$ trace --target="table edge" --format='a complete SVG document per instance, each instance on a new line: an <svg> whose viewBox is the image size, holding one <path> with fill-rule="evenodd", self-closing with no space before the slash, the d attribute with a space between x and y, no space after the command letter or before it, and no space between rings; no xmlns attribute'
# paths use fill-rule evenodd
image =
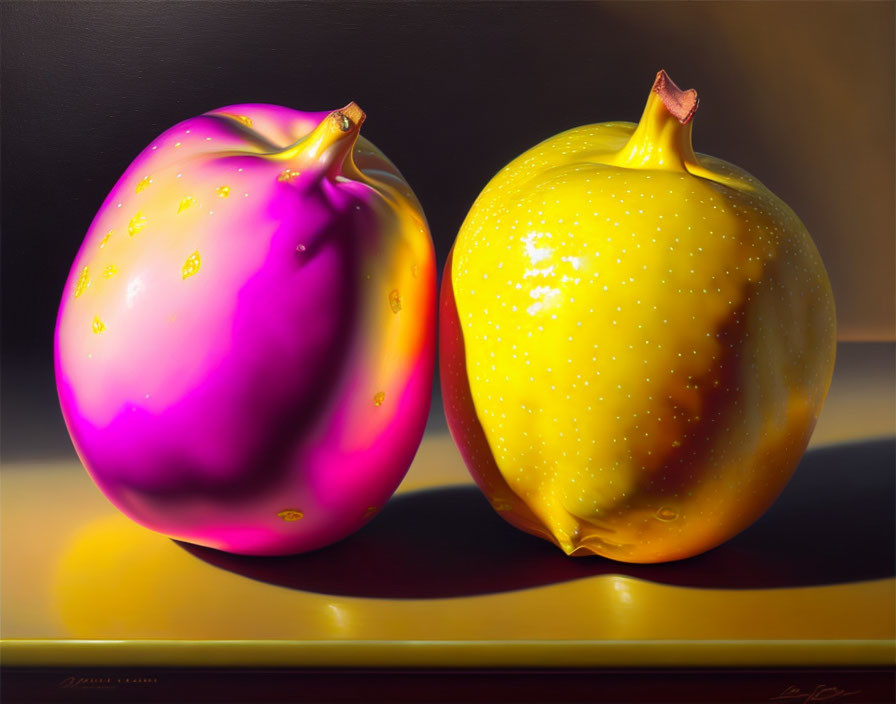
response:
<svg viewBox="0 0 896 704"><path fill-rule="evenodd" d="M499 641L443 640L388 641L326 640L136 640L9 639L0 641L0 662L5 667L99 666L246 667L352 667L388 668L403 667L465 668L539 667L560 668L649 667L680 667L893 666L896 662L896 639L833 640L612 640L594 641L572 640L507 640Z"/></svg>

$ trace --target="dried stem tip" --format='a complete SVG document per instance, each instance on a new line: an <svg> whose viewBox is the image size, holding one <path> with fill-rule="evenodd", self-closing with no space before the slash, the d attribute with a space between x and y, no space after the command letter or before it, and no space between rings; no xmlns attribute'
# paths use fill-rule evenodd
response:
<svg viewBox="0 0 896 704"><path fill-rule="evenodd" d="M652 90L658 94L667 110L684 126L690 121L697 109L699 102L696 90L692 89L682 91L672 80L664 70L660 70L657 75Z"/></svg>
<svg viewBox="0 0 896 704"><path fill-rule="evenodd" d="M337 121L337 125L342 132L348 132L354 126L360 126L363 122L366 116L362 109L354 102L351 102L345 107L331 114L332 118Z"/></svg>

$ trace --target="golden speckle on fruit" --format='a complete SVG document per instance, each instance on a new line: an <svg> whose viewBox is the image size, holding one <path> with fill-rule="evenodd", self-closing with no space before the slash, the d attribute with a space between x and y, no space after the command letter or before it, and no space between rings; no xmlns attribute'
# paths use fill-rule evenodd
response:
<svg viewBox="0 0 896 704"><path fill-rule="evenodd" d="M231 118L240 122L247 127L252 127L253 123L249 116L224 113L220 113L220 114Z"/></svg>
<svg viewBox="0 0 896 704"><path fill-rule="evenodd" d="M198 250L189 255L182 268L182 279L185 279L194 275L200 270L201 262Z"/></svg>
<svg viewBox="0 0 896 704"><path fill-rule="evenodd" d="M146 219L141 212L137 212L129 222L127 230L128 229L129 236L133 237L135 235L145 228L146 224Z"/></svg>
<svg viewBox="0 0 896 704"><path fill-rule="evenodd" d="M388 298L390 307L393 313L398 313L402 309L402 305L399 290L395 289L390 292Z"/></svg>
<svg viewBox="0 0 896 704"><path fill-rule="evenodd" d="M177 210L177 213L180 213L185 210L197 204L197 199L191 196L186 196L180 200Z"/></svg>
<svg viewBox="0 0 896 704"><path fill-rule="evenodd" d="M103 274L105 278L110 278L117 272L117 268L113 265L109 265L104 268Z"/></svg>
<svg viewBox="0 0 896 704"><path fill-rule="evenodd" d="M379 391L373 397L375 407L380 407L383 403L385 399L385 392Z"/></svg>
<svg viewBox="0 0 896 704"><path fill-rule="evenodd" d="M658 520L665 522L670 522L677 519L679 515L677 511L667 506L663 506L656 511L655 516Z"/></svg>
<svg viewBox="0 0 896 704"><path fill-rule="evenodd" d="M292 522L297 521L303 518L304 516L303 512L298 510L292 509L286 509L277 513L276 516L287 522Z"/></svg>
<svg viewBox="0 0 896 704"><path fill-rule="evenodd" d="M222 185L216 188L216 192L219 198L225 198L229 197L230 193L230 187L226 185Z"/></svg>
<svg viewBox="0 0 896 704"><path fill-rule="evenodd" d="M135 194L140 192L150 185L151 181L149 177L150 176L146 176L138 182L135 187Z"/></svg>
<svg viewBox="0 0 896 704"><path fill-rule="evenodd" d="M286 169L279 173L278 177L278 181L285 182L289 182L301 175L301 172L294 170L290 169Z"/></svg>
<svg viewBox="0 0 896 704"><path fill-rule="evenodd" d="M113 230L109 230L106 234L101 240L99 244L99 249L103 249L111 236L113 234Z"/></svg>
<svg viewBox="0 0 896 704"><path fill-rule="evenodd" d="M90 283L88 266L82 268L75 286L74 293L74 297L79 298L89 285Z"/></svg>
<svg viewBox="0 0 896 704"><path fill-rule="evenodd" d="M92 330L94 334L98 334L105 331L106 327L102 321L96 315L92 322Z"/></svg>

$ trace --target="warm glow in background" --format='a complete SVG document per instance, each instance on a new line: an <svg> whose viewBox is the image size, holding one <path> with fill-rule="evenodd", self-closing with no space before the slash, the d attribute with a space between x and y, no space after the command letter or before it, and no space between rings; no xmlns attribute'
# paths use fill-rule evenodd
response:
<svg viewBox="0 0 896 704"><path fill-rule="evenodd" d="M894 351L896 347L894 125L896 4L890 2L68 2L4 2L0 16L2 109L2 270L2 511L2 638L37 639L4 649L4 665L62 663L282 666L663 666L892 666L894 615ZM68 270L99 206L134 157L164 130L185 119L233 103L267 102L304 110L331 110L355 100L368 115L361 132L396 164L419 197L430 224L440 271L469 207L489 179L515 156L560 131L588 123L638 119L657 71L662 68L683 88L696 88L702 100L694 121L693 148L744 167L795 210L815 240L833 285L841 339L831 390L808 451L783 495L760 521L725 545L689 561L648 566L566 558L558 549L503 522L476 488L447 432L436 380L427 434L401 489L367 527L331 548L277 561L243 559L177 544L130 522L105 499L79 464L59 411L52 366L53 327ZM777 685L755 699L780 698ZM849 689L845 680L824 678L819 681Z"/></svg>
<svg viewBox="0 0 896 704"><path fill-rule="evenodd" d="M307 110L333 109L355 99L368 114L362 132L398 165L422 202L433 235L439 270L470 206L487 181L506 163L541 140L576 125L611 120L638 120L657 69L664 67L683 88L696 88L702 100L694 122L694 149L728 160L751 172L794 209L813 236L833 282L841 340L896 341L894 160L895 6L889 2L294 3L260 2L144 3L5 3L2 19L2 427L5 459L73 453L58 410L52 368L52 333L64 281L79 246L103 199L135 156L165 129L188 117L235 102L269 102ZM437 398L430 428L445 429Z"/></svg>
<svg viewBox="0 0 896 704"><path fill-rule="evenodd" d="M645 29L662 46L663 37L699 37L701 64L695 73L686 68L679 79L683 87L696 87L703 100L693 127L695 148L746 167L795 210L815 240L830 275L838 310L840 340L896 340L896 292L893 285L896 255L894 159L894 5L889 3L719 3L610 4L599 7L609 17L634 25L648 17Z"/></svg>

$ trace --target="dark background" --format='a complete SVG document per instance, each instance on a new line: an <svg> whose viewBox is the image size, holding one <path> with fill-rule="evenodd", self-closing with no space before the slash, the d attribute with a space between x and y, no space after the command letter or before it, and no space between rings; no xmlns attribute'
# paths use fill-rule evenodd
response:
<svg viewBox="0 0 896 704"><path fill-rule="evenodd" d="M5 2L2 6L2 423L4 458L71 452L56 402L52 366L52 335L59 298L69 267L94 214L121 173L145 145L174 123L217 107L237 102L269 102L306 110L333 109L355 99L369 115L363 132L398 165L421 200L430 223L440 268L469 206L490 177L514 156L561 130L591 122L638 119L656 71L664 67L683 88L696 87L702 99L694 127L695 149L736 163L756 175L798 213L812 233L830 273L837 303L841 339L894 339L894 4L890 2L758 3L593 3L59 2Z"/></svg>

